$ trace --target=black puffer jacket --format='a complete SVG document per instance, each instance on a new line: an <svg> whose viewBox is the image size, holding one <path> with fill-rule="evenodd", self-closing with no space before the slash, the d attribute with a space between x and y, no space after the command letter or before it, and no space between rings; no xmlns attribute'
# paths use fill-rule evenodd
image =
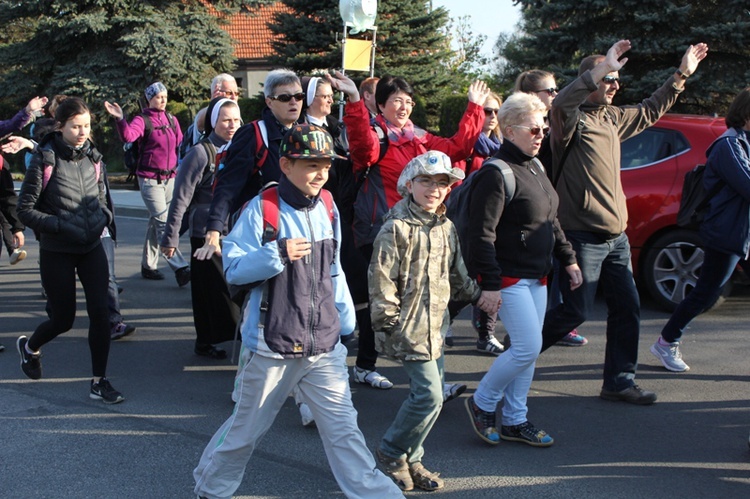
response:
<svg viewBox="0 0 750 499"><path fill-rule="evenodd" d="M60 131L47 135L34 154L22 185L18 206L18 215L20 220L39 234L40 248L50 251L84 254L98 245L104 227L112 221L112 212L107 208L104 183L105 169L100 165L100 174L97 179L95 163L101 164L101 155L88 141L78 150L64 143ZM53 166L48 184L43 188L44 164Z"/></svg>

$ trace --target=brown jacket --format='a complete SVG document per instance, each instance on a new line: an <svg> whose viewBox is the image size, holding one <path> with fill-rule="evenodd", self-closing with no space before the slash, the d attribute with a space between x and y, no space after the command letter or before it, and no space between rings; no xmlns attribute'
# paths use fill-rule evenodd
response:
<svg viewBox="0 0 750 499"><path fill-rule="evenodd" d="M586 102L588 95L597 89L589 70L559 92L550 111L551 139L553 159L551 179L557 177L558 164L569 141L573 140L579 120L583 119L585 123L581 133L581 140L574 144L564 164L556 187L560 200L558 218L563 229L594 232L615 236L625 231L628 219L626 200L620 177L620 143L653 125L675 102L679 92L671 86L674 80L672 76L648 98L634 106L593 105Z"/></svg>

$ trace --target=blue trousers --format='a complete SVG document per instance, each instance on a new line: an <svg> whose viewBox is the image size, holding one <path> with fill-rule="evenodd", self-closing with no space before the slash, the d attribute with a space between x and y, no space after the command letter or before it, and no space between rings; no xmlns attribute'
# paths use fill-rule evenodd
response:
<svg viewBox="0 0 750 499"><path fill-rule="evenodd" d="M542 352L587 320L593 308L596 291L600 284L605 297L608 311L606 336L607 340L603 376L603 387L608 390L621 391L633 385L637 366L638 347L640 328L640 303L632 272L630 247L627 236L623 233L610 239L600 234L582 231L566 231L566 236L575 250L578 264L582 272L583 284L575 290L570 290L570 276L565 272L559 272L559 284L563 299L562 303L547 313L544 324Z"/></svg>
<svg viewBox="0 0 750 499"><path fill-rule="evenodd" d="M730 278L740 259L738 255L724 253L707 247L704 251L704 260L700 271L700 275L695 287L678 306L663 329L661 335L665 341L672 343L680 339L685 329L694 318L702 313L712 306L719 297L723 287Z"/></svg>

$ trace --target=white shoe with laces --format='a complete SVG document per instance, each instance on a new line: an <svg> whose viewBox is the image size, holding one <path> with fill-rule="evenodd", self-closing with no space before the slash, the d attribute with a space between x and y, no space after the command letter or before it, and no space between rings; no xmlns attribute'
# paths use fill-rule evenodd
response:
<svg viewBox="0 0 750 499"><path fill-rule="evenodd" d="M679 348L679 342L675 342L663 345L660 337L650 348L651 353L658 359L659 359L666 369L673 372L684 372L690 369L688 365L682 360L682 355Z"/></svg>

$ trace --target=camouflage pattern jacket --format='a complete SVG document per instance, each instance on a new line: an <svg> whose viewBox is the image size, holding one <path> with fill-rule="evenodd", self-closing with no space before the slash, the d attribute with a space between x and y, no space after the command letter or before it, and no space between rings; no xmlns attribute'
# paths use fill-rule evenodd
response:
<svg viewBox="0 0 750 499"><path fill-rule="evenodd" d="M451 299L464 302L476 302L482 290L469 276L461 254L455 227L446 217L444 204L433 214L422 209L410 199L402 199L387 213L384 224L375 240L368 276L372 323L377 351L389 357L409 361L425 361L437 359L442 355L443 338L449 324L448 303Z"/></svg>

